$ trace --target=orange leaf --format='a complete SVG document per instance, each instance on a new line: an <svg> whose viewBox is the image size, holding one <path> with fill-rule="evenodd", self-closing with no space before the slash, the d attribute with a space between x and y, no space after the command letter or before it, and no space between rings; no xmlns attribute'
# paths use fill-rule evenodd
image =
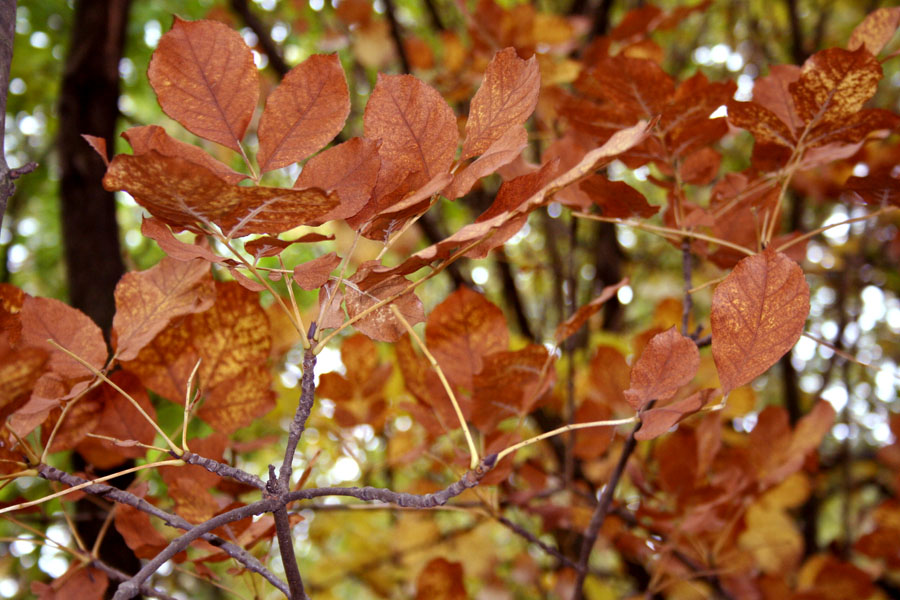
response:
<svg viewBox="0 0 900 600"><path fill-rule="evenodd" d="M157 530L153 526L148 514L129 505L121 504L116 507L114 523L116 529L138 558L153 558L168 545L168 540ZM133 494L142 498L146 493L149 486L145 481L134 485L128 490Z"/></svg>
<svg viewBox="0 0 900 600"><path fill-rule="evenodd" d="M719 390L713 389L704 389L683 399L675 401L665 406L653 408L641 413L640 417L642 426L635 434L634 438L641 441L652 439L665 433L673 426L688 416L695 413L708 403L712 395Z"/></svg>
<svg viewBox="0 0 900 600"><path fill-rule="evenodd" d="M625 398L635 410L640 411L650 400L663 400L672 396L679 388L692 380L699 367L700 359L697 347L693 340L682 335L673 327L652 337L632 369L629 389L625 391Z"/></svg>
<svg viewBox="0 0 900 600"><path fill-rule="evenodd" d="M863 48L852 51L836 48L831 48L816 53L805 62L799 79L789 87L790 93L800 117L807 126L823 123L838 123L861 110L863 106L874 94L882 74L881 66L875 57Z"/></svg>
<svg viewBox="0 0 900 600"><path fill-rule="evenodd" d="M582 306L571 316L557 327L554 338L557 345L578 331L581 327L588 319L602 308L603 304L615 295L620 288L628 283L628 279L626 278L615 284L605 287L598 296L586 304Z"/></svg>
<svg viewBox="0 0 900 600"><path fill-rule="evenodd" d="M341 257L334 252L329 253L294 267L293 274L294 281L304 290L314 290L324 285L328 280L332 272L341 263Z"/></svg>
<svg viewBox="0 0 900 600"><path fill-rule="evenodd" d="M809 289L800 266L782 253L776 253L771 247L763 253L742 259L715 291L711 310L712 350L724 394L747 383L764 372L793 347L802 332L809 310Z"/></svg>
<svg viewBox="0 0 900 600"><path fill-rule="evenodd" d="M590 177L579 184L580 188L590 197L591 201L602 209L602 213L604 217L621 218L639 217L646 218L659 212L659 207L650 205L642 193L622 181L611 181L604 176L598 174Z"/></svg>
<svg viewBox="0 0 900 600"><path fill-rule="evenodd" d="M101 137L85 134L81 134L82 138L93 148L102 159L105 165L109 166L109 162L106 139Z"/></svg>
<svg viewBox="0 0 900 600"><path fill-rule="evenodd" d="M188 21L175 17L172 29L161 37L151 59L148 71L149 80L165 113L199 136L240 152L240 144L258 102L259 81L251 50L244 42L240 34L222 23L208 20Z"/></svg>
<svg viewBox="0 0 900 600"><path fill-rule="evenodd" d="M269 389L271 385L271 375L266 365L248 363L245 369L235 376L222 382L211 390L206 399L197 411L197 416L204 420L218 432L229 434L242 427L248 426L257 418L271 411L275 406L275 393Z"/></svg>
<svg viewBox="0 0 900 600"><path fill-rule="evenodd" d="M199 258L212 263L221 263L229 260L214 253L205 245L199 245L205 243L206 237L197 237L198 244L191 244L177 239L167 225L160 220L152 217L144 217L141 227L141 232L144 236L154 240L165 253L172 258L183 261L189 261Z"/></svg>
<svg viewBox="0 0 900 600"><path fill-rule="evenodd" d="M795 144L794 134L788 125L779 118L774 112L755 102L740 102L732 100L727 103L728 119L733 126L745 129L752 133L757 144L771 143L792 148Z"/></svg>
<svg viewBox="0 0 900 600"><path fill-rule="evenodd" d="M143 346L150 342L172 319L192 313L203 312L212 306L215 294L209 263L201 259L184 262L167 257L146 271L126 273L120 280L115 289L116 313L114 317L112 338L117 358L124 361L135 359Z"/></svg>
<svg viewBox="0 0 900 600"><path fill-rule="evenodd" d="M479 179L493 173L499 168L513 161L528 144L528 134L526 128L519 126L514 126L505 133L488 147L483 154L469 165L456 173L452 182L442 194L452 200L464 196Z"/></svg>
<svg viewBox="0 0 900 600"><path fill-rule="evenodd" d="M536 107L540 88L540 74L537 62L534 56L526 61L519 58L515 48L507 48L494 55L485 72L483 83L472 99L466 129L466 137L462 150L461 161L483 153L510 130L524 124Z"/></svg>
<svg viewBox="0 0 900 600"><path fill-rule="evenodd" d="M528 414L548 390L552 387L555 371L551 367L541 381L541 374L548 357L548 351L543 345L531 344L520 350L495 352L484 357L482 370L473 377L474 391L474 410L471 420L483 433L491 433L504 418Z"/></svg>
<svg viewBox="0 0 900 600"><path fill-rule="evenodd" d="M182 142L169 136L162 127L155 125L148 125L130 128L121 134L131 146L135 155L139 155L154 150L165 156L182 158L193 163L202 165L229 183L235 184L247 178L245 174L235 171L200 148L196 146Z"/></svg>
<svg viewBox="0 0 900 600"><path fill-rule="evenodd" d="M156 216L172 225L188 226L209 221L220 225L229 237L240 237L254 233L280 233L306 223L323 215L337 205L337 199L316 189L297 190L265 187L245 187L229 184L204 167L177 157L165 157L154 150L142 155L117 155L111 164L103 180L106 190L127 190L138 202Z"/></svg>
<svg viewBox="0 0 900 600"><path fill-rule="evenodd" d="M397 340L408 330L393 314L390 305L395 304L411 326L425 320L424 309L420 300L410 291L400 296L395 300L369 313L354 323L357 330L375 340L392 342ZM351 279L352 285L347 286L345 293L347 312L353 318L382 300L389 298L409 287L410 281L400 276L383 276L375 273L367 277L367 271L362 267Z"/></svg>
<svg viewBox="0 0 900 600"><path fill-rule="evenodd" d="M89 432L111 437L124 442L135 441L152 445L156 434L155 429L137 410L128 399L108 385L102 385L99 389L102 406L95 426ZM137 458L145 455L146 449L136 445L129 446L89 437L85 437L77 446L78 452L91 464L100 469L110 469L119 465L129 458ZM110 378L135 399L147 415L155 420L156 413L146 390L137 377L126 371L118 371Z"/></svg>
<svg viewBox="0 0 900 600"><path fill-rule="evenodd" d="M35 298L30 296L25 299L19 315L22 325L21 345L40 348L50 356L46 368L64 379L74 379L92 377L92 372L67 354L48 343L49 338L97 369L102 369L107 357L107 348L100 328L82 312L57 300L48 298Z"/></svg>
<svg viewBox="0 0 900 600"><path fill-rule="evenodd" d="M449 381L455 385L472 390L473 377L482 370L484 356L508 349L509 337L506 320L501 310L482 295L464 287L460 287L431 312L426 323L426 344L438 362Z"/></svg>
<svg viewBox="0 0 900 600"><path fill-rule="evenodd" d="M443 558L435 558L424 566L417 580L417 593L414 600L464 600L468 599L463 580L463 567L461 563L449 561Z"/></svg>
<svg viewBox="0 0 900 600"><path fill-rule="evenodd" d="M340 132L350 111L350 99L344 71L336 54L326 55L313 55L287 73L281 83L269 96L259 124L259 149L257 160L263 173L298 162L320 149Z"/></svg>
<svg viewBox="0 0 900 600"><path fill-rule="evenodd" d="M439 93L421 81L409 75L388 76L379 74L376 86L366 106L364 117L365 138L382 142L379 152L383 164L379 181L396 184L410 174L414 174L416 180L410 184L415 187L447 171L453 159L458 141L458 132L455 114Z"/></svg>
<svg viewBox="0 0 900 600"><path fill-rule="evenodd" d="M109 583L108 575L99 569L89 566L84 566L80 564L73 564L66 573L55 579L50 585L34 580L31 585L31 590L36 596L37 600L102 600L105 596Z"/></svg>
<svg viewBox="0 0 900 600"><path fill-rule="evenodd" d="M855 27L847 44L847 48L852 51L863 47L874 56L878 55L885 46L889 42L900 25L900 7L880 8L867 15L865 19Z"/></svg>
<svg viewBox="0 0 900 600"><path fill-rule="evenodd" d="M310 159L304 166L294 186L298 188L319 188L329 193L336 192L340 199L340 204L329 212L315 221L317 223L338 219L347 219L359 213L370 199L381 167L381 160L378 154L379 143L367 139L357 137L326 150Z"/></svg>

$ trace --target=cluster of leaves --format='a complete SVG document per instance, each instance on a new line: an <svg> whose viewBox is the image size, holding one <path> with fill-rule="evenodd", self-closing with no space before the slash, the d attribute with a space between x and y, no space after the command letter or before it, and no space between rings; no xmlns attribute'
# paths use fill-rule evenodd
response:
<svg viewBox="0 0 900 600"><path fill-rule="evenodd" d="M818 51L801 66L781 65L756 82L752 102L734 101L734 82L710 82L701 72L680 82L665 72L652 33L676 26L693 11L640 8L583 50L580 61L565 59L576 26L523 5L509 10L483 0L470 24L473 62L485 67L463 124L439 91L412 75L379 75L363 113L363 135L327 147L344 128L352 107L345 74L337 55L314 55L293 68L268 96L258 122L254 162L244 142L259 101L260 84L250 47L221 22L176 20L151 59L148 76L163 111L189 131L234 152L227 158L173 138L159 125L134 127L123 134L134 151L108 161L106 189L127 191L148 213L141 230L169 255L153 268L125 275L115 290L117 312L108 344L99 328L75 308L0 285L0 472L9 479L38 476L116 501L112 524L148 566L132 578L105 568L82 547L67 576L33 589L46 597L102 597L110 579L124 579L116 597L157 593L146 582L163 561L188 562L199 577L216 579L212 566L226 559L270 581L290 598L303 598L290 529L303 519L289 504L335 494L429 509L459 496L543 550L556 562L543 567L523 558L522 577L537 582L545 569L559 598L604 594L593 551L599 535L624 565L639 565L648 589L678 590L681 581L697 579L705 593L736 597L837 598L834 582L868 598L880 573L828 551L805 558L804 541L790 512L808 500L817 474L817 449L834 422L834 409L820 401L793 424L784 407L765 407L749 434L739 433L726 421L752 409L752 382L788 353L803 333L810 310L810 290L800 264L806 240L821 231L783 231L782 216L795 175L889 145L900 115L866 107L883 75L878 57L897 28L900 10L880 9L857 28L847 47ZM551 341L515 339L501 308L476 291L461 286L427 314L416 290L458 260L486 258L520 231L534 213L553 201L568 209L573 218L617 223L661 234L684 259L685 299L619 345L593 344L566 376L556 373L560 353L627 282L609 285L559 323ZM389 445L393 466L433 458L432 474L399 490L308 486L316 459L304 455L304 472L292 478L294 450L313 409L313 396L332 401L336 429L366 425ZM242 446L228 437L276 408L273 375L293 343L303 347L302 395L286 441L284 465L266 481L229 463ZM462 198L497 174L504 180L488 208L452 234L389 264L384 255L433 206ZM144 479L120 495L89 474L69 475L49 464L72 449L100 470L137 458L162 479L154 493ZM900 203L897 169L886 162L842 184L843 198L873 206L866 219L891 213ZM873 528L854 548L887 571L897 569L897 500L891 497L872 512ZM464 563L436 557L421 568L417 598L465 598ZM605 169L615 159L633 170L650 164L665 203L661 225L649 221L661 208ZM722 173L721 141L741 128L756 140L747 169ZM691 308L693 262L723 270L706 316ZM318 354L338 341L345 371L312 376ZM267 554L259 543L277 536L288 586L257 559ZM262 186L262 174L306 161L292 188ZM169 402L184 406L177 435L164 431L155 412ZM311 244L317 257L295 265L284 262L292 247ZM377 241L382 251L368 261L353 256L360 238ZM317 292L318 303L304 314L294 288ZM504 515L529 514L539 523L536 535ZM28 509L47 498L7 501L4 512ZM626 472L630 487L627 503L612 498ZM188 439L191 419L204 421L208 435ZM155 528L160 521L185 531L176 538ZM546 143L529 149L530 130L546 134ZM400 415L413 417L409 432L391 425ZM570 445L557 457L552 445L562 433ZM307 583L315 590L326 577L311 572ZM105 161L104 141L86 136ZM886 448L882 461L897 466L895 451ZM395 372L401 374L402 396L392 392ZM568 386L573 410L561 409ZM392 342L390 359L377 342ZM710 117L725 104L728 117ZM557 547L538 538L553 533ZM616 440L617 425L631 432Z"/></svg>

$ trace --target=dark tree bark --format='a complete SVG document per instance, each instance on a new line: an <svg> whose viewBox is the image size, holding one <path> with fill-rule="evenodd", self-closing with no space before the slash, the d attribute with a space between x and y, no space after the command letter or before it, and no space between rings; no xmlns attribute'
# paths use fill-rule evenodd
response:
<svg viewBox="0 0 900 600"><path fill-rule="evenodd" d="M75 0L71 43L66 60L59 107L60 129L58 144L61 177L62 229L70 304L84 312L100 326L108 338L115 310L113 289L124 272L113 193L104 190L102 184L106 165L80 135L91 134L105 139L109 149L113 149L119 97L119 62L123 54L130 0ZM102 561L128 574L138 572L141 564L115 529L109 527L98 552ZM79 533L90 547L94 542L110 509L82 499L76 508ZM79 455L73 455L76 468L83 464ZM131 480L117 481L116 485L125 488Z"/></svg>
<svg viewBox="0 0 900 600"><path fill-rule="evenodd" d="M83 139L80 134L90 134L106 139L108 148L113 149L119 94L119 62L122 55L130 0L78 0L75 4L71 44L64 71L59 109L60 129L58 144L61 178L62 225L70 304L89 315L108 335L115 309L112 291L125 269L121 255L113 194L104 190L101 183L105 170L105 164Z"/></svg>
<svg viewBox="0 0 900 600"><path fill-rule="evenodd" d="M13 191L13 186L5 156L4 141L6 106L11 60L12 62L16 6L15 0L0 0L0 226L6 210L7 202Z"/></svg>

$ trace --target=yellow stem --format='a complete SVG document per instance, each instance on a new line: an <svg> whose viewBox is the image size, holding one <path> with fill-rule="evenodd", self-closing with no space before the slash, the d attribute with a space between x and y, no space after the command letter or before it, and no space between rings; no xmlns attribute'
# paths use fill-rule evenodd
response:
<svg viewBox="0 0 900 600"><path fill-rule="evenodd" d="M702 284L690 289L687 293L692 294L703 289L710 286L715 285L723 281L728 277L726 275L706 282Z"/></svg>
<svg viewBox="0 0 900 600"><path fill-rule="evenodd" d="M470 451L470 469L474 469L478 466L479 460L479 456L469 429L466 422L452 388L445 376L439 364L410 324L395 305L391 305L391 309L397 319L399 319L420 348L437 374L444 388L447 393L463 431Z"/></svg>
<svg viewBox="0 0 900 600"><path fill-rule="evenodd" d="M866 215L849 219L839 222L820 227L795 238L787 241L775 250L781 252L797 244L832 228L849 224L865 220L895 211L898 208L894 206L886 206Z"/></svg>
<svg viewBox="0 0 900 600"><path fill-rule="evenodd" d="M193 368L187 381L186 388L184 410L182 428L182 448L185 452L189 451L187 439L187 431L192 405L192 395L191 391L193 386L194 379L202 361L200 357Z"/></svg>
<svg viewBox="0 0 900 600"><path fill-rule="evenodd" d="M150 468L154 468L162 466L181 466L185 464L181 459L173 459L141 465L88 481L36 500L22 503L0 509L0 514L6 513L41 504L54 498L59 497L95 484L119 477L126 474Z"/></svg>
<svg viewBox="0 0 900 600"><path fill-rule="evenodd" d="M150 450L158 451L167 454L168 450L164 448L152 445L144 444L135 440L124 440L104 435L89 432L85 434L85 436L107 441L117 445L135 445Z"/></svg>
<svg viewBox="0 0 900 600"><path fill-rule="evenodd" d="M589 428L615 426L636 422L639 416L634 416L628 418L580 423L566 425L548 432L546 432L508 447L497 454L496 464L508 455L517 451L522 448L542 440L571 431Z"/></svg>
<svg viewBox="0 0 900 600"><path fill-rule="evenodd" d="M324 315L328 312L339 289L344 280L349 260L354 252L361 236L360 232L356 231L354 239L349 249L345 254L341 262L338 279L330 293L328 293L326 302L320 305L319 312L317 316L317 324L322 322ZM319 340L321 329L318 326L314 335L314 340Z"/></svg>
<svg viewBox="0 0 900 600"><path fill-rule="evenodd" d="M699 239L730 248L749 256L757 254L749 249L715 237L691 231L658 226L629 219L622 219L602 216L579 212L573 212L573 215L579 217L597 221L606 222L628 226L652 232L665 234L677 238L686 237Z"/></svg>
<svg viewBox="0 0 900 600"><path fill-rule="evenodd" d="M100 371L72 352L57 343L53 339L48 339L47 342L59 349L91 371L96 376L100 378L107 383L126 398L152 427L162 436L171 450L179 454L179 449L152 418L147 414L137 401Z"/></svg>

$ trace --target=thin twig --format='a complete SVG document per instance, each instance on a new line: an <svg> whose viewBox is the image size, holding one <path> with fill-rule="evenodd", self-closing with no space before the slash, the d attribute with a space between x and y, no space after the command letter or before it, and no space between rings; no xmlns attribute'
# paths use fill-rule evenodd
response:
<svg viewBox="0 0 900 600"><path fill-rule="evenodd" d="M304 587L301 575L297 564L296 555L293 548L293 541L288 514L285 507L281 507L273 512L279 548L285 573L291 593L291 600L308 600Z"/></svg>
<svg viewBox="0 0 900 600"><path fill-rule="evenodd" d="M301 381L301 394L296 412L289 428L289 435L282 464L279 471L278 482L280 489L285 492L289 489L294 455L301 436L311 412L315 395L315 387L314 372L317 358L313 350L309 347L304 351L303 370ZM311 341L315 335L314 325L312 325L307 337Z"/></svg>

